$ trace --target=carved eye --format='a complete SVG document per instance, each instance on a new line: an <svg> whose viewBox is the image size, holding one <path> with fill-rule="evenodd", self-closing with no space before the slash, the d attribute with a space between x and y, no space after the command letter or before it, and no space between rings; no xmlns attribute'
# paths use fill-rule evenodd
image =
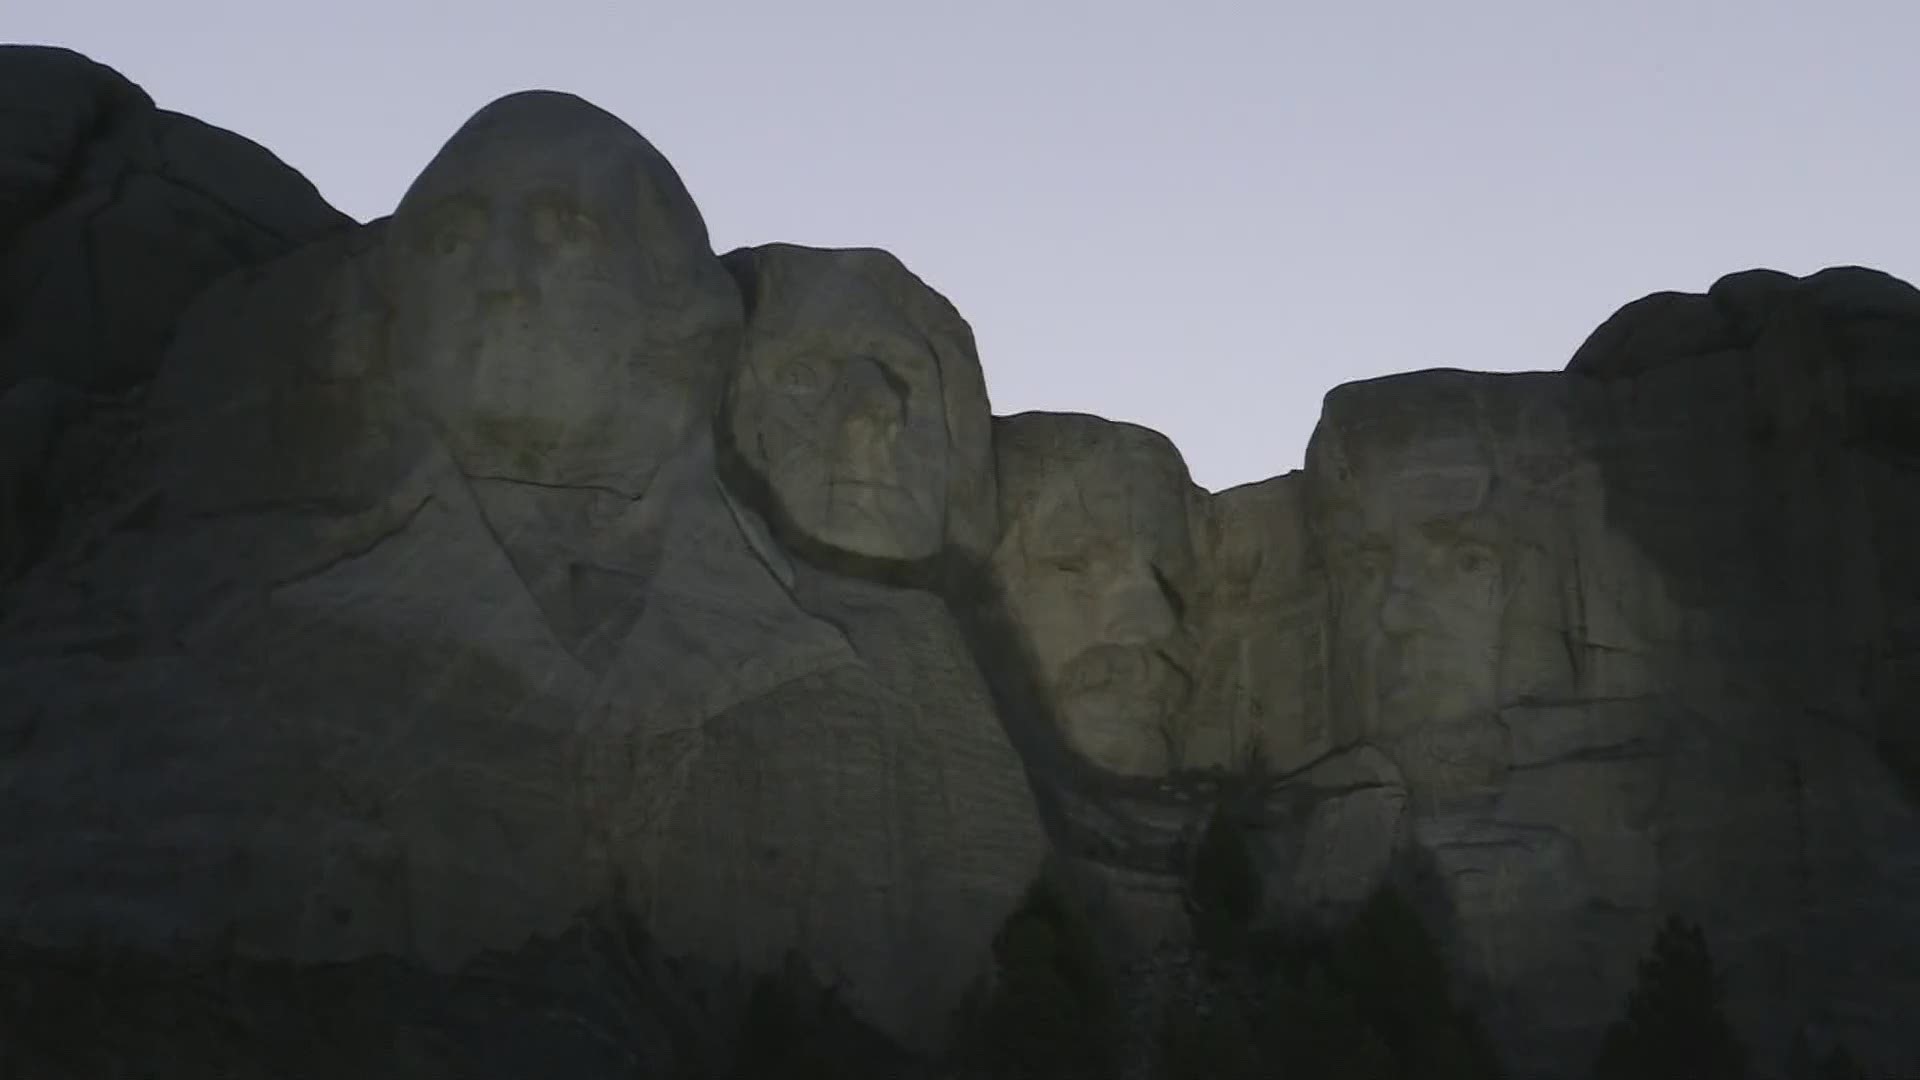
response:
<svg viewBox="0 0 1920 1080"><path fill-rule="evenodd" d="M1493 564L1491 554L1481 547L1469 547L1456 554L1456 566L1459 572L1465 574L1479 573Z"/></svg>
<svg viewBox="0 0 1920 1080"><path fill-rule="evenodd" d="M810 394L819 392L824 387L824 378L816 367L805 361L794 361L781 368L776 377L776 385L782 392L790 394Z"/></svg>
<svg viewBox="0 0 1920 1080"><path fill-rule="evenodd" d="M1087 570L1089 563L1085 557L1074 554L1052 556L1046 560L1048 565L1054 569L1062 572L1078 574Z"/></svg>
<svg viewBox="0 0 1920 1080"><path fill-rule="evenodd" d="M452 198L427 210L422 229L413 241L418 250L443 258L457 255L471 247L486 228L484 213L464 198Z"/></svg>
<svg viewBox="0 0 1920 1080"><path fill-rule="evenodd" d="M552 200L542 200L533 207L533 217L536 233L543 242L551 244L576 244L590 240L598 234L598 225L594 220L575 206Z"/></svg>
<svg viewBox="0 0 1920 1080"><path fill-rule="evenodd" d="M577 244L592 237L597 231L592 218L576 209L550 208L541 215L540 232L544 239L559 244Z"/></svg>
<svg viewBox="0 0 1920 1080"><path fill-rule="evenodd" d="M1352 549L1349 555L1352 566L1356 572L1364 576L1377 576L1384 575L1388 567L1388 553L1382 548L1369 546Z"/></svg>

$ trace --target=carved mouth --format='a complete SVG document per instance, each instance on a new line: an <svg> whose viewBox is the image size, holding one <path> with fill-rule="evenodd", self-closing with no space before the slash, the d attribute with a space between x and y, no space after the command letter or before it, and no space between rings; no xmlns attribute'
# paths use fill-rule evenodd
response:
<svg viewBox="0 0 1920 1080"><path fill-rule="evenodd" d="M1172 703L1184 697L1191 684L1191 679L1185 668L1159 648L1135 646L1101 645L1082 653L1063 669L1055 684L1057 696L1062 699L1095 696L1124 696L1147 702Z"/></svg>
<svg viewBox="0 0 1920 1080"><path fill-rule="evenodd" d="M910 493L896 484L868 480L830 478L827 484L825 505L828 516L849 515L886 528L894 527L900 517L915 506Z"/></svg>
<svg viewBox="0 0 1920 1080"><path fill-rule="evenodd" d="M1497 696L1492 686L1481 687L1459 676L1465 662L1448 672L1400 668L1389 679L1376 676L1375 711L1382 720L1398 726L1430 719L1444 719L1485 707Z"/></svg>
<svg viewBox="0 0 1920 1080"><path fill-rule="evenodd" d="M842 478L836 477L829 480L829 487L835 490L853 490L871 492L881 492L906 495L905 489L895 483L856 478Z"/></svg>

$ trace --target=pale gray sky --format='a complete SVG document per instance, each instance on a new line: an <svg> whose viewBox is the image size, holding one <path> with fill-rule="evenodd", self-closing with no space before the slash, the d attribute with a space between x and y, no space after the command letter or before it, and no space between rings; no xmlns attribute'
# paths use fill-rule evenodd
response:
<svg viewBox="0 0 1920 1080"><path fill-rule="evenodd" d="M1179 442L1198 482L1215 489L1296 468L1325 390L1341 382L1420 367L1555 368L1618 305L1655 289L1702 289L1723 272L1763 265L1798 273L1856 262L1912 279L1920 269L1918 3L1913 0L1357 0L1143 3L1130 0L512 0L3 0L0 37L71 46L123 71L167 107L249 135L304 172L336 206L364 220L390 212L409 181L466 117L499 94L535 87L574 91L628 120L673 160L704 212L718 249L770 241L887 247L955 302L975 328L996 411L1071 409L1145 423Z"/></svg>

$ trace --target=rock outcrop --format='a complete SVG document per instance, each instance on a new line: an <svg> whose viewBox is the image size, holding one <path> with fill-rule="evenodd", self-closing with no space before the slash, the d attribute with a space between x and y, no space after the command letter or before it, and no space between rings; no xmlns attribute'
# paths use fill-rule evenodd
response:
<svg viewBox="0 0 1920 1080"><path fill-rule="evenodd" d="M150 375L182 310L203 287L237 267L253 265L350 223L326 204L307 181L264 149L234 134L155 107L150 98L118 74L67 50L6 45L0 64L0 247L0 387L38 376L92 389L123 387Z"/></svg>
<svg viewBox="0 0 1920 1080"><path fill-rule="evenodd" d="M1242 821L1273 925L1327 926L1391 882L1417 899L1518 1076L1558 1076L1591 1053L1655 927L1672 912L1703 922L1729 975L1729 1010L1767 1076L1809 1025L1893 1066L1917 1051L1904 1009L1920 989L1920 292L1872 270L1732 274L1701 295L1659 294L1623 307L1556 373L1413 372L1332 390L1301 471L1212 495L1195 487L1174 445L1140 426L1066 413L993 417L971 332L956 308L886 252L771 245L718 255L675 170L627 124L568 94L519 93L484 108L437 155L388 220L349 223L263 149L164 112L115 74L60 50L2 50L0 132L0 940L24 981L0 1001L0 1034L49 1011L103 948L195 985L210 955L257 989L242 1011L267 1044L293 1037L303 993L383 1003L335 1034L340 1063L405 1052L419 1067L513 1076L530 1054L583 1076L712 1067L756 977L798 978L905 1048L931 1051L989 967L993 934L1044 866L1083 895L1115 946L1150 954L1186 927L1184 884L1202 828L1225 808Z"/></svg>
<svg viewBox="0 0 1920 1080"><path fill-rule="evenodd" d="M153 374L183 312L201 291L228 272L256 265L352 224L327 204L306 180L257 144L189 117L160 110L144 92L111 70L65 49L0 45L0 417L0 580L12 575L41 543L54 509L71 494L69 487L97 468L100 447L78 437L61 462L53 462L62 432L93 409L113 409Z"/></svg>

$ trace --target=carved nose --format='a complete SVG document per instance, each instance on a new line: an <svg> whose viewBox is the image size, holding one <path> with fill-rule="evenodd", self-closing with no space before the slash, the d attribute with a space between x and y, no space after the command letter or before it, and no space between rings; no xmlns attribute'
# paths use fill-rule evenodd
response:
<svg viewBox="0 0 1920 1080"><path fill-rule="evenodd" d="M1403 636L1421 629L1424 621L1423 610L1424 606L1414 587L1414 583L1401 573L1395 573L1386 583L1381 603L1380 624L1383 631L1391 636Z"/></svg>
<svg viewBox="0 0 1920 1080"><path fill-rule="evenodd" d="M1162 641L1173 635L1177 627L1177 619L1165 592L1151 571L1142 569L1115 585L1105 596L1103 627L1105 640L1110 644L1145 645Z"/></svg>
<svg viewBox="0 0 1920 1080"><path fill-rule="evenodd" d="M512 310L518 299L517 293L510 288L485 288L478 293L478 309L483 316Z"/></svg>
<svg viewBox="0 0 1920 1080"><path fill-rule="evenodd" d="M843 364L838 381L838 392L843 402L846 418L851 422L859 422L891 434L904 423L906 406L904 389L897 376L876 361L862 358Z"/></svg>
<svg viewBox="0 0 1920 1080"><path fill-rule="evenodd" d="M482 311L493 311L507 308L537 292L537 276L530 271L535 264L526 256L525 222L487 228L469 267Z"/></svg>

